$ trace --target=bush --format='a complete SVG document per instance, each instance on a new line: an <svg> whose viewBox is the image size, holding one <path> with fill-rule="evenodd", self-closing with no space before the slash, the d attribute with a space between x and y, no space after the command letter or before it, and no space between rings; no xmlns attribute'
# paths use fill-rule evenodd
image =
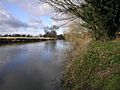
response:
<svg viewBox="0 0 120 90"><path fill-rule="evenodd" d="M68 65L68 66L65 70L64 75L63 73L62 85L64 89L65 90L120 90L120 55L120 42L116 42L110 41L108 42L92 42L89 46L87 52L82 56L84 57L78 56L80 57L76 57L76 60L72 60Z"/></svg>

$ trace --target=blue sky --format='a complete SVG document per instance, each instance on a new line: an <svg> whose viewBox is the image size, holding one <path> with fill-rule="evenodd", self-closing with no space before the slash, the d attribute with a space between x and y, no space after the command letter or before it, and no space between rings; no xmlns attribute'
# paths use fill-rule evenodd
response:
<svg viewBox="0 0 120 90"><path fill-rule="evenodd" d="M32 34L35 35L42 34L44 33L44 29L43 31L42 27L47 26L51 27L50 26L56 23L57 22L53 22L55 21L51 19L52 13L53 12L52 8L51 8L47 5L46 4L42 4L42 5L37 2L37 0L1 0L0 3L1 7L0 8L0 34L8 34L6 33L10 34L15 33ZM58 30L58 34L61 34L62 32L62 30Z"/></svg>
<svg viewBox="0 0 120 90"><path fill-rule="evenodd" d="M27 22L28 20L28 14L19 7L16 5L15 4L6 2L5 4L4 2L4 5L5 9L9 12L14 16L17 17L22 21Z"/></svg>

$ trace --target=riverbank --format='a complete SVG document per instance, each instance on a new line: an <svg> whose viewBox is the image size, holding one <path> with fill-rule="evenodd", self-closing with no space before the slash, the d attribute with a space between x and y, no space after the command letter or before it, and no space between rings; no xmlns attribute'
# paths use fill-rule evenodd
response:
<svg viewBox="0 0 120 90"><path fill-rule="evenodd" d="M35 42L44 41L51 40L55 40L55 38L51 38L39 37L0 37L0 44L4 44L13 43L18 43L31 42Z"/></svg>
<svg viewBox="0 0 120 90"><path fill-rule="evenodd" d="M79 56L75 56L71 62L70 60L68 65L67 65L63 75L62 85L64 89L65 90L120 90L120 42L118 41L100 42L96 41L98 42L91 42L91 43L87 48L87 50L83 55L79 54ZM81 47L77 46L80 47L76 49L78 49Z"/></svg>

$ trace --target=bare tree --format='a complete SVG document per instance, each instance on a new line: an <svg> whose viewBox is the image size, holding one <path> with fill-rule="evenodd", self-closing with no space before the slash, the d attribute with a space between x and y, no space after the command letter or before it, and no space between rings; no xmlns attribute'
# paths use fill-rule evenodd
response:
<svg viewBox="0 0 120 90"><path fill-rule="evenodd" d="M57 32L56 31L60 28L58 26L54 25L50 27L47 26L45 27L44 28L45 35L43 36L47 37L51 37L56 38L57 34Z"/></svg>
<svg viewBox="0 0 120 90"><path fill-rule="evenodd" d="M66 14L72 17L64 18L64 20L66 19L71 20L73 18L78 18L82 19L85 23L83 26L89 29L91 29L94 35L94 38L97 40L102 40L103 38L103 41L110 40L108 39L113 39L115 37L115 33L119 30L120 24L120 5L119 0L39 0L44 2L52 6L57 13Z"/></svg>

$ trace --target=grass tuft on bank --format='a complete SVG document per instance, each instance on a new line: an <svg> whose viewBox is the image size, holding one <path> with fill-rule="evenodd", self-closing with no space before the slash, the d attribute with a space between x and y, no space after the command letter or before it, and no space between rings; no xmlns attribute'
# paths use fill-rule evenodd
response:
<svg viewBox="0 0 120 90"><path fill-rule="evenodd" d="M102 42L97 41L95 42L91 42L91 43L88 47L87 52L81 57L82 56L77 57L69 63L64 72L62 81L62 85L64 89L65 90L120 90L120 42L116 41Z"/></svg>

